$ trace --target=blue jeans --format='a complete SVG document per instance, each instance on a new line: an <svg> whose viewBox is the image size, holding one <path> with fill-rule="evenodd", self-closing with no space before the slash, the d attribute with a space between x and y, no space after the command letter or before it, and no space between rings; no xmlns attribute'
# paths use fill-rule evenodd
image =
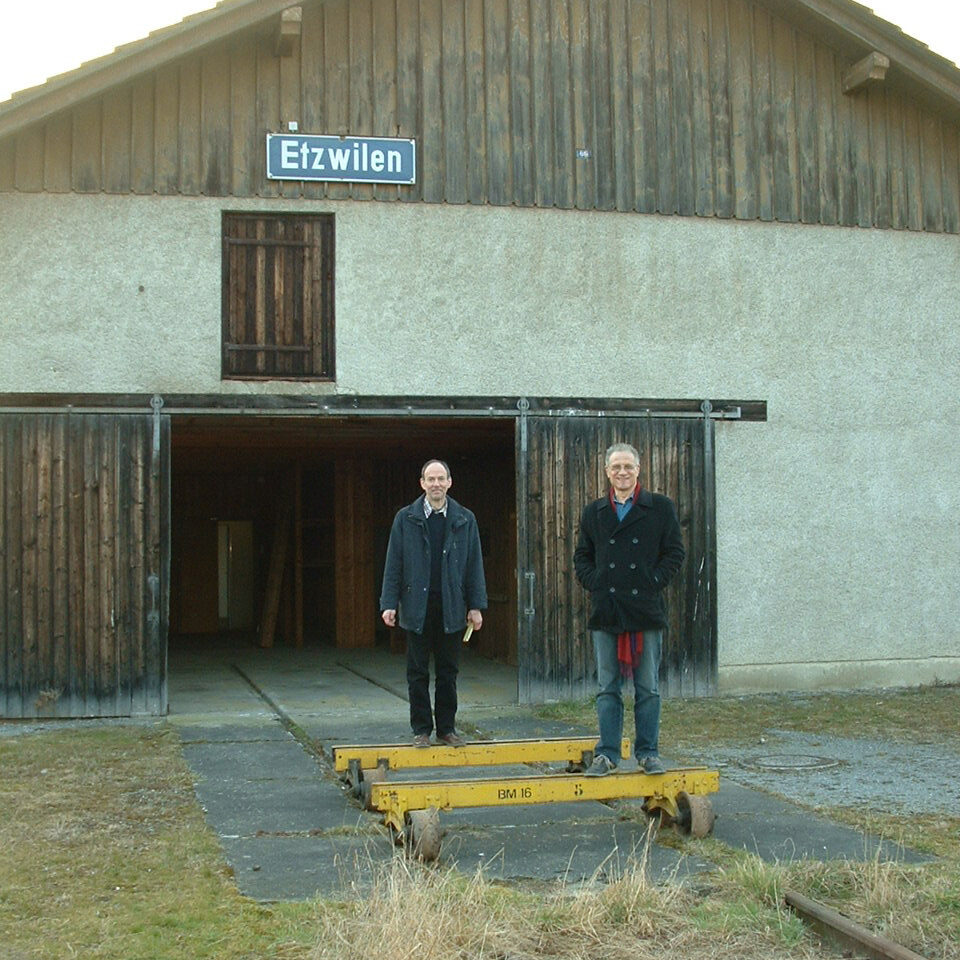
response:
<svg viewBox="0 0 960 960"><path fill-rule="evenodd" d="M623 732L623 703L621 692L623 677L617 657L617 635L604 631L592 631L597 670L598 691L596 700L600 734L595 753L605 755L616 766L620 761L620 748ZM659 675L664 630L644 630L643 648L639 663L633 669L635 734L634 753L639 760L651 755L658 755L660 712Z"/></svg>

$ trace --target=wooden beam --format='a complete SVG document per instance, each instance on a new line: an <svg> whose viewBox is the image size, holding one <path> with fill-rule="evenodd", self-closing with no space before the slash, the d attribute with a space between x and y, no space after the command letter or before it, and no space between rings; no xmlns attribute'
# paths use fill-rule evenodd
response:
<svg viewBox="0 0 960 960"><path fill-rule="evenodd" d="M280 15L275 36L275 55L282 58L291 56L299 43L301 34L302 8L297 6L283 10Z"/></svg>
<svg viewBox="0 0 960 960"><path fill-rule="evenodd" d="M883 81L890 66L890 58L877 51L871 51L868 55L844 71L841 78L843 94L850 94L861 90L869 86Z"/></svg>

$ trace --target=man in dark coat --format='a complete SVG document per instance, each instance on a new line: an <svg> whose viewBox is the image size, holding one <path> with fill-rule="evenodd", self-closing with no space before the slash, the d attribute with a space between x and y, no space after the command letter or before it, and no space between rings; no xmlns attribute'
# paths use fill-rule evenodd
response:
<svg viewBox="0 0 960 960"><path fill-rule="evenodd" d="M396 514L389 537L380 601L381 617L388 627L399 625L407 633L407 675L411 723L415 746L429 746L434 724L438 742L460 747L464 743L455 730L459 654L465 623L479 631L487 598L478 526L474 514L446 495L453 482L446 462L431 459L423 466L420 479L423 495ZM430 711L429 664L432 653L435 667L434 711Z"/></svg>
<svg viewBox="0 0 960 960"><path fill-rule="evenodd" d="M656 774L665 770L659 755L659 727L660 719L659 668L667 618L662 592L681 566L685 551L674 504L669 498L643 489L639 482L639 454L632 445L617 442L606 450L605 467L610 486L608 495L589 504L582 513L578 543L573 556L577 580L590 592L591 612L588 622L595 651L598 684L597 707L600 736L588 775L603 776L619 764L623 724L622 679L632 673L635 693L635 754L641 769Z"/></svg>

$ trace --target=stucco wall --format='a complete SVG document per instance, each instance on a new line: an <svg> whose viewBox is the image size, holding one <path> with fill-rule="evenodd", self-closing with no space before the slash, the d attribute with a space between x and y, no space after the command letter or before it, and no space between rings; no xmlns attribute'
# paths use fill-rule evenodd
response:
<svg viewBox="0 0 960 960"><path fill-rule="evenodd" d="M960 680L960 453L956 361L960 351L960 237L618 214L347 202L316 206L337 213L337 384L220 382L220 200L4 194L0 204L0 392L331 392L391 394L511 394L765 399L769 422L717 425L717 485L721 687L728 690ZM311 209L306 203L231 203L228 209ZM424 354L425 341L440 341L444 349Z"/></svg>

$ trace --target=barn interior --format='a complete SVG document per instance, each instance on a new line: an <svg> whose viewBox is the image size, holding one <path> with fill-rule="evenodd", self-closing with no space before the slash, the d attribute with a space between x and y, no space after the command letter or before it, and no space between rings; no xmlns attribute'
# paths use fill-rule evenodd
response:
<svg viewBox="0 0 960 960"><path fill-rule="evenodd" d="M347 649L379 647L402 652L403 633L384 627L379 616L379 595L389 529L396 511L420 494L419 472L426 459L437 457L449 463L454 483L449 494L476 513L480 529L489 599L483 627L471 640L471 650L482 657L512 665L517 664L516 523L514 421L510 418L387 416L285 417L220 413L174 417L172 424L171 490L170 653L220 650L227 656L241 647L307 647L319 645Z"/></svg>

